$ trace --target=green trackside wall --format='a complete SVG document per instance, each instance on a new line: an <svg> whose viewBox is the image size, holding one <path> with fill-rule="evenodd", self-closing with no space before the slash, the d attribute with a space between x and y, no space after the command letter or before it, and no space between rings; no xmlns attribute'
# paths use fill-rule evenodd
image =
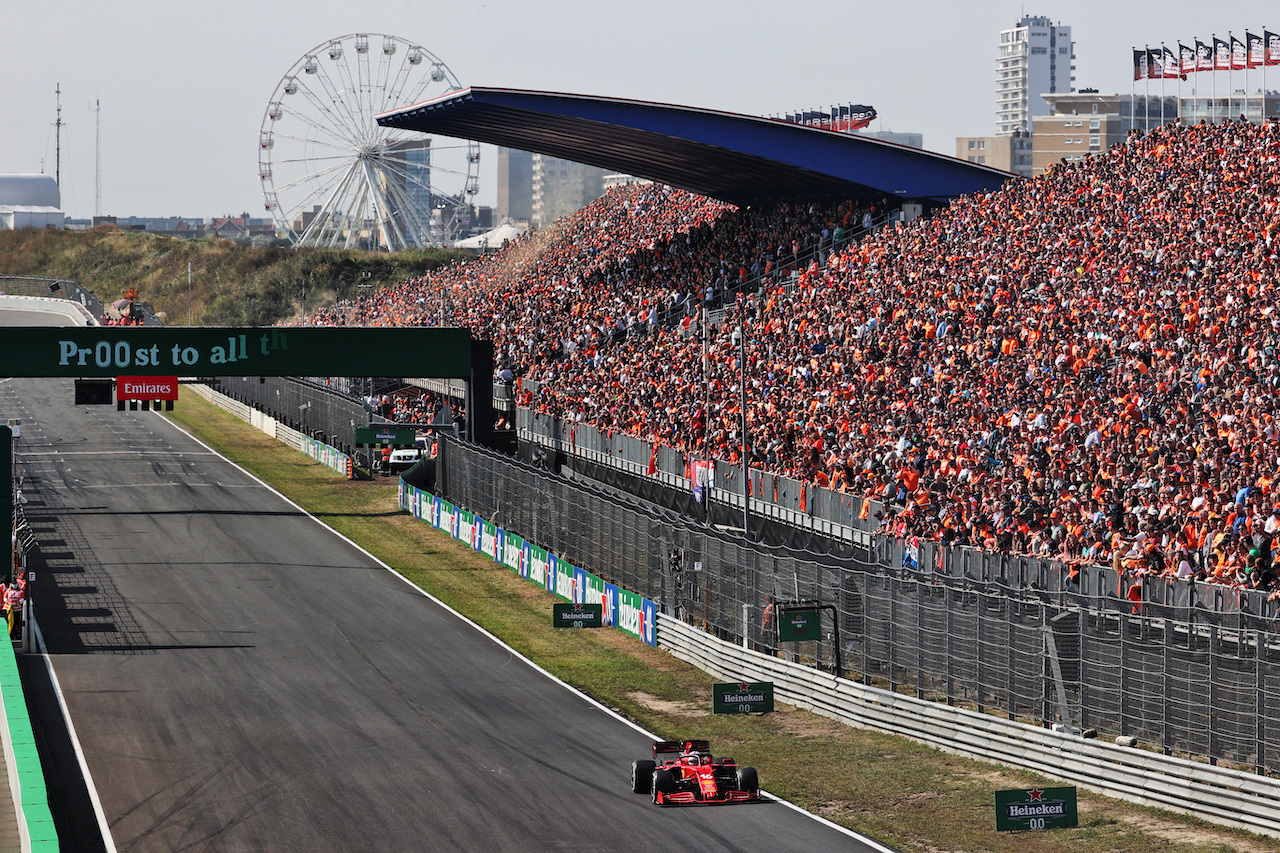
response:
<svg viewBox="0 0 1280 853"><path fill-rule="evenodd" d="M58 838L48 803L47 789L12 645L8 640L0 644L0 705L4 718L2 727L8 772L16 809L20 836L23 840L23 849L39 853L56 853L59 849Z"/></svg>

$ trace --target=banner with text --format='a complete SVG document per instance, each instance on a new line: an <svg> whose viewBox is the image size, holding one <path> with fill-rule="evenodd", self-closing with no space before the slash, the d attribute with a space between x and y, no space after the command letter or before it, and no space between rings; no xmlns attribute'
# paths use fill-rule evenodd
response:
<svg viewBox="0 0 1280 853"><path fill-rule="evenodd" d="M255 376L411 376L468 379L471 360L471 336L467 329L408 327L230 328L204 327L94 327L79 328L63 327L10 327L0 339L0 364L5 377L113 377L123 373L141 376L178 376L207 377L232 375Z"/></svg>

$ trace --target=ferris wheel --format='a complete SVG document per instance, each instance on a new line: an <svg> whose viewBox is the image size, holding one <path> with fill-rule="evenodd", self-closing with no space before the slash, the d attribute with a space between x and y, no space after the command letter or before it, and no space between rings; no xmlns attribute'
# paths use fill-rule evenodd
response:
<svg viewBox="0 0 1280 853"><path fill-rule="evenodd" d="M259 171L266 208L276 223L277 233L298 245L393 251L451 243L469 222L470 206L478 190L479 143L424 135L378 125L374 119L379 112L416 103L462 88L448 67L428 50L394 35L354 34L333 39L304 54L282 77L267 106L259 135Z"/></svg>

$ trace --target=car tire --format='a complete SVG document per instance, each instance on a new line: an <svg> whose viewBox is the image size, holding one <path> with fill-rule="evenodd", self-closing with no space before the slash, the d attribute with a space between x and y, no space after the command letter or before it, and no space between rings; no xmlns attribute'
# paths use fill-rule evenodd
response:
<svg viewBox="0 0 1280 853"><path fill-rule="evenodd" d="M740 767L737 771L736 781L738 790L754 793L758 793L759 789L758 776L756 769L752 767Z"/></svg>
<svg viewBox="0 0 1280 853"><path fill-rule="evenodd" d="M637 760L632 763L632 784L633 792L637 794L648 794L651 790L654 770L657 764L651 760Z"/></svg>
<svg viewBox="0 0 1280 853"><path fill-rule="evenodd" d="M675 778L671 771L660 769L656 769L652 775L652 790L653 802L662 805L667 805L666 799L660 799L660 795L664 796L674 792L675 788Z"/></svg>

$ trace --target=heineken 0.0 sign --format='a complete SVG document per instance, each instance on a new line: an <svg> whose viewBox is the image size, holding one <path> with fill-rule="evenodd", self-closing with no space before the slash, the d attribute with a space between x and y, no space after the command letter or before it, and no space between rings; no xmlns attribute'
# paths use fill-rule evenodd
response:
<svg viewBox="0 0 1280 853"><path fill-rule="evenodd" d="M554 627L565 628L597 628L602 626L603 620L603 605L597 604L554 603L553 608L553 621Z"/></svg>
<svg viewBox="0 0 1280 853"><path fill-rule="evenodd" d="M774 711L774 686L772 682L754 683L713 683L713 714L750 713L767 713Z"/></svg>
<svg viewBox="0 0 1280 853"><path fill-rule="evenodd" d="M413 427L380 426L356 427L356 445L372 445L376 444L409 446L414 444L416 439L416 431Z"/></svg>
<svg viewBox="0 0 1280 853"><path fill-rule="evenodd" d="M786 607L781 609L778 626L779 634L779 640L783 642L820 640L822 636L820 610L816 607Z"/></svg>
<svg viewBox="0 0 1280 853"><path fill-rule="evenodd" d="M1076 787L1056 787L996 791L995 796L995 819L997 831L1039 830L1053 828L1073 828L1078 826Z"/></svg>

